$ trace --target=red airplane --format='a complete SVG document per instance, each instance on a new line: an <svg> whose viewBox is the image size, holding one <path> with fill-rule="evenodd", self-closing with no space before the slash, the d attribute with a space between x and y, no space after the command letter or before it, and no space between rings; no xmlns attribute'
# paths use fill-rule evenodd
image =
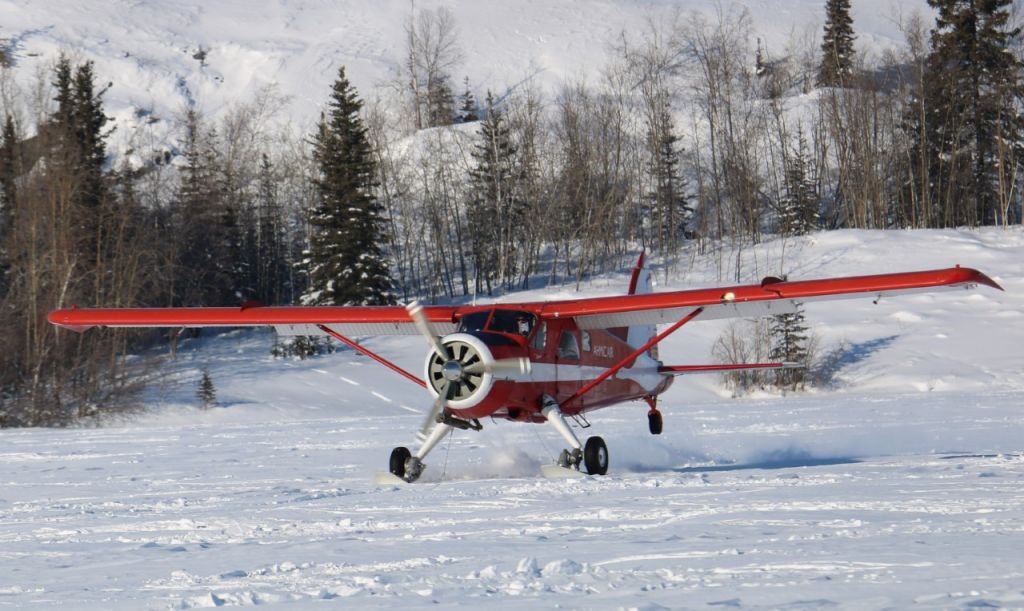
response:
<svg viewBox="0 0 1024 611"><path fill-rule="evenodd" d="M272 326L283 335L326 335L344 343L426 389L436 398L419 437L417 452L398 446L390 456L389 472L410 483L421 476L427 454L453 429L480 431L484 417L551 425L568 444L555 465L545 468L546 475L580 473L581 462L589 474L606 474L610 458L605 442L595 435L582 444L567 421L569 417L586 429L584 413L626 401L643 400L648 406L649 432L660 435L663 425L656 398L668 389L676 375L727 370L799 366L791 363L665 366L658 358L657 344L691 321L773 315L794 311L796 304L814 300L868 296L872 298L947 288L1002 287L979 271L960 267L926 271L800 281L766 277L761 284L657 293L651 292L651 280L642 254L633 272L628 295L584 299L477 306L336 306L277 307L245 305L241 307L65 309L50 313L51 323L79 332L94 326L123 327L215 327ZM430 346L422 379L351 340L352 336L423 334ZM658 334L656 324L672 323Z"/></svg>

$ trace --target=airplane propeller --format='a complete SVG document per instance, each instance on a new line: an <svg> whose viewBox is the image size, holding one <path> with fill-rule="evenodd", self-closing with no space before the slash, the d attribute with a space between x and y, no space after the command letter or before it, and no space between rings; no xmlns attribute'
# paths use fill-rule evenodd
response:
<svg viewBox="0 0 1024 611"><path fill-rule="evenodd" d="M531 369L527 358L515 358L496 360L486 358L470 343L453 339L445 346L432 324L426 316L422 305L415 301L405 307L417 328L427 341L433 352L428 365L428 382L437 392L438 396L425 420L418 437L425 437L450 401L469 398L485 381L485 374L499 375L526 374Z"/></svg>

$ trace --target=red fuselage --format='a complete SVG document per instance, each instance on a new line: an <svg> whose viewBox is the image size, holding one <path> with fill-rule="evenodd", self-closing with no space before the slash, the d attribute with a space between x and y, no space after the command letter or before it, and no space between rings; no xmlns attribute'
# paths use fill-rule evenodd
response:
<svg viewBox="0 0 1024 611"><path fill-rule="evenodd" d="M671 384L673 377L658 373L658 362L645 353L612 376L604 380L581 396L574 396L583 386L636 351L625 341L626 329L579 329L574 319L550 320L539 323L531 312L496 309L467 314L460 323L459 332L443 339L446 344L469 335L483 344L494 360L526 358L530 365L528 373L496 374L467 400L449 403L449 411L455 416L467 419L493 417L521 421L542 422L541 408L545 397L554 398L564 414L570 416L623 402L653 397L665 391Z"/></svg>

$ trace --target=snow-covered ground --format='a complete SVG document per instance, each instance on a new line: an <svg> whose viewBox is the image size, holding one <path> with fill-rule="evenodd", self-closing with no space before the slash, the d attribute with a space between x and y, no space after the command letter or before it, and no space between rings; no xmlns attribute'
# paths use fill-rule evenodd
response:
<svg viewBox="0 0 1024 611"><path fill-rule="evenodd" d="M482 433L459 433L434 450L422 481L405 487L374 484L393 446L410 444L429 402L422 390L350 351L299 363L270 359L268 332L232 332L187 343L149 396L150 413L129 422L98 429L0 431L0 607L114 609L171 608L276 603L289 608L320 608L332 602L354 607L500 606L508 608L1024 608L1024 327L1023 230L1006 231L832 232L785 244L785 264L778 266L784 244L774 240L743 256L744 280L782 271L803 278L964 265L980 268L1006 287L888 299L831 302L807 307L808 318L827 346L844 340L848 346L832 387L801 395L728 398L714 377L682 377L664 398L665 435L648 435L644 405L624 405L594 413L588 431L608 440L612 464L609 476L576 480L544 480L539 471L562 447L549 427L487 422ZM674 364L705 362L720 322L689 325L665 345L661 358ZM664 288L716 284L733 273L708 258L678 264ZM369 345L410 369L419 371L426 349L417 338L377 338ZM211 371L221 408L196 410L195 385L203 366ZM622 292L626 275L593 278L584 294ZM509 298L580 296L568 287L552 287Z"/></svg>

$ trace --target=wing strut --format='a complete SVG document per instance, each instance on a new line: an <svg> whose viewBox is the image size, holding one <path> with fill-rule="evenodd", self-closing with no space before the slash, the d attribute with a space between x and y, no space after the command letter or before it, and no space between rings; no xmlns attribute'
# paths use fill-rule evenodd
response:
<svg viewBox="0 0 1024 611"><path fill-rule="evenodd" d="M566 405L581 397L599 384L625 367L636 358L698 316L704 311L704 307L698 307L675 323L667 329L654 337L593 380L582 387L566 400L561 405Z"/></svg>
<svg viewBox="0 0 1024 611"><path fill-rule="evenodd" d="M317 327L323 332L346 345L367 356L395 372L426 389L426 382L420 378L364 347L360 345L323 324L318 324Z"/></svg>

